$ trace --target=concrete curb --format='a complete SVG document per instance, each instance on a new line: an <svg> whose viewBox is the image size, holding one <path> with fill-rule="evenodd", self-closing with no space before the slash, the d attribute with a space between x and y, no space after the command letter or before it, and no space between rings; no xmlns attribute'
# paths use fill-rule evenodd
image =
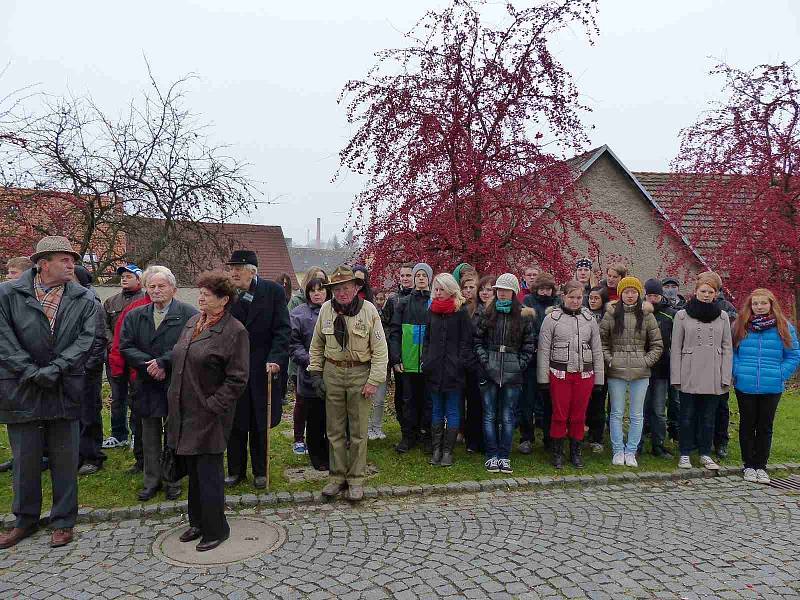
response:
<svg viewBox="0 0 800 600"><path fill-rule="evenodd" d="M627 471L605 474L499 478L476 481L464 481L441 484L426 484L414 486L394 486L364 487L365 499L397 497L422 496L517 490L538 490L554 488L600 486L630 483L674 481L734 476L741 475L741 467L721 466L720 471L714 472L698 468L665 472L645 472ZM108 509L80 507L76 522L81 523L117 522L126 520L185 514L189 508L186 500L145 505L143 504ZM227 508L238 510L246 508L330 504L336 502L345 504L345 500L328 500L318 491L287 492L281 491L276 493L231 495L226 496ZM768 464L768 470L775 474L800 471L800 463ZM2 527L9 528L14 526L15 518L13 514L2 515ZM49 523L49 512L45 512L40 519L41 527Z"/></svg>

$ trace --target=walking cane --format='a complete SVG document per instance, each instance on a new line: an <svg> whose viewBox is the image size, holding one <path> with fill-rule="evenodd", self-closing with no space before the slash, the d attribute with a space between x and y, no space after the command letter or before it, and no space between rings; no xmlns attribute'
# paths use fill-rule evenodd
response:
<svg viewBox="0 0 800 600"><path fill-rule="evenodd" d="M272 403L272 395L273 375L270 371L267 365L267 418L266 441L266 488L268 491L270 484L270 438Z"/></svg>

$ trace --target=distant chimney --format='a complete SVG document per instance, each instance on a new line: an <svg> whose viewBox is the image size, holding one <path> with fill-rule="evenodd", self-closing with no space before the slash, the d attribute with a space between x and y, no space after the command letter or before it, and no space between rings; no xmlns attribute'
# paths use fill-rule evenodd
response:
<svg viewBox="0 0 800 600"><path fill-rule="evenodd" d="M317 227L316 242L316 246L319 250L321 247L321 218L317 218Z"/></svg>

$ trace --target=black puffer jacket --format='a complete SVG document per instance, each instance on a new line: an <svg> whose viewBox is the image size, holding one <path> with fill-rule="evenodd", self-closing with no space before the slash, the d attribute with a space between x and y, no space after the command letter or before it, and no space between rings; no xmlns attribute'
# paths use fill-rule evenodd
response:
<svg viewBox="0 0 800 600"><path fill-rule="evenodd" d="M528 294L524 299L523 304L527 307L534 309L536 318L539 324L543 322L549 308L560 305L558 297L554 294L552 296L540 295L537 292L532 294Z"/></svg>
<svg viewBox="0 0 800 600"><path fill-rule="evenodd" d="M465 385L465 371L473 363L473 327L466 306L462 306L459 310L451 314L437 314L429 311L429 322L426 329L423 350L423 370L429 390L433 392L449 392L462 390Z"/></svg>
<svg viewBox="0 0 800 600"><path fill-rule="evenodd" d="M511 336L511 314L498 313L494 328L489 325L489 314L494 311L493 302L479 315L474 335L474 348L482 370L481 379L488 379L500 386L522 386L524 372L535 356L536 343L535 326L535 311L528 307L522 307L520 318L522 322L517 336Z"/></svg>
<svg viewBox="0 0 800 600"><path fill-rule="evenodd" d="M38 420L79 419L84 388L84 372L87 355L95 338L95 316L97 305L91 293L77 283L69 282L65 286L56 323L55 334L51 333L49 322L33 290L34 270L29 270L17 280L0 284L0 423L24 423Z"/></svg>

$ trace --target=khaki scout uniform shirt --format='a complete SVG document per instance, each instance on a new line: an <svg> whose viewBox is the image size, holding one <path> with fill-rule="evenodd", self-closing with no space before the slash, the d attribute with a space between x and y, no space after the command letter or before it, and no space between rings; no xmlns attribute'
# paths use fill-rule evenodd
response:
<svg viewBox="0 0 800 600"><path fill-rule="evenodd" d="M371 362L368 383L379 387L386 380L388 361L388 350L379 312L372 303L364 300L362 309L353 317L345 317L348 331L348 348L342 349L334 335L334 322L337 316L330 300L322 305L315 327L310 347L310 357L309 372L322 372L325 359L366 363Z"/></svg>

